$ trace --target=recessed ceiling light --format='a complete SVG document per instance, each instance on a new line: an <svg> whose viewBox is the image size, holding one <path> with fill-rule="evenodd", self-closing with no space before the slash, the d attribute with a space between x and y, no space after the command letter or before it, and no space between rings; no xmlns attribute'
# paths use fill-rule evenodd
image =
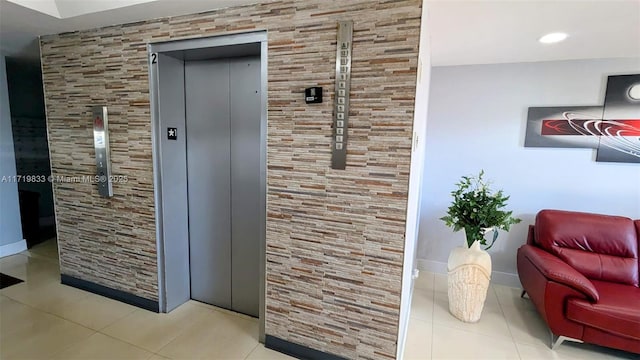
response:
<svg viewBox="0 0 640 360"><path fill-rule="evenodd" d="M557 32L553 33L550 33L543 36L539 39L539 42L546 44L556 43L564 40L569 36L565 33Z"/></svg>
<svg viewBox="0 0 640 360"><path fill-rule="evenodd" d="M639 83L631 86L628 93L630 98L634 100L640 100L640 83Z"/></svg>

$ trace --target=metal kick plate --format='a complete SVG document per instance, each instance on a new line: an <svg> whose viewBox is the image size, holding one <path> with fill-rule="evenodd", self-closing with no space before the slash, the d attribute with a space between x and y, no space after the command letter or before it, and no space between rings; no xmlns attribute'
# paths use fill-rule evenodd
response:
<svg viewBox="0 0 640 360"><path fill-rule="evenodd" d="M349 101L352 49L353 25L353 21L338 21L337 40L336 67L335 93L334 97L335 101L333 130L332 169L345 169L346 163L348 133Z"/></svg>
<svg viewBox="0 0 640 360"><path fill-rule="evenodd" d="M108 115L106 106L94 106L92 109L93 125L94 143L97 171L97 181L99 195L105 197L113 197L113 191L111 177L110 148L109 146L108 123Z"/></svg>

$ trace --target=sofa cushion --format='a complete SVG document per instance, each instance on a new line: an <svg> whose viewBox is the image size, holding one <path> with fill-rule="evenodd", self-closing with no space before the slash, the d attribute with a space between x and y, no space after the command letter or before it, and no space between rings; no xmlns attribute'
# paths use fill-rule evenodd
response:
<svg viewBox="0 0 640 360"><path fill-rule="evenodd" d="M640 288L633 286L600 281L592 281L600 296L598 303L592 303L587 300L574 298L570 298L567 303L567 318L591 327L620 336L640 340Z"/></svg>
<svg viewBox="0 0 640 360"><path fill-rule="evenodd" d="M639 284L638 237L633 220L624 217L555 210L542 210L537 214L535 229L535 241L539 246L557 256L591 280L601 280L636 286Z"/></svg>
<svg viewBox="0 0 640 360"><path fill-rule="evenodd" d="M636 229L636 235L638 239L638 250L640 254L640 219L636 220L634 220L634 222ZM638 284L640 287L640 255L639 253L638 260L639 280L639 284Z"/></svg>

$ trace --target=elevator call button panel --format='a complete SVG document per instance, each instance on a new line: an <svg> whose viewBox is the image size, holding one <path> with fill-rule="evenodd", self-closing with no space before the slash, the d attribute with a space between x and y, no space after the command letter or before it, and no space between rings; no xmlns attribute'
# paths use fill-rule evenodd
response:
<svg viewBox="0 0 640 360"><path fill-rule="evenodd" d="M113 197L113 192L112 183L109 140L108 125L108 115L106 106L94 106L92 110L94 145L96 159L98 192L102 197Z"/></svg>
<svg viewBox="0 0 640 360"><path fill-rule="evenodd" d="M334 125L332 157L332 169L345 169L346 165L347 143L349 108L349 100L352 51L353 21L338 21L337 40L336 67L335 101L334 110Z"/></svg>

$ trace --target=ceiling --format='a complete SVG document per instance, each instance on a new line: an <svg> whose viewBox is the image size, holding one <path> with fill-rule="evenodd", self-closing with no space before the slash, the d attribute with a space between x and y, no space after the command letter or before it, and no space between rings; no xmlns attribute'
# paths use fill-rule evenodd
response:
<svg viewBox="0 0 640 360"><path fill-rule="evenodd" d="M260 0L0 0L0 50L3 55L24 58L39 58L39 53L37 37L43 35L102 27L110 25L121 24L163 17L189 14L228 7L260 2Z"/></svg>
<svg viewBox="0 0 640 360"><path fill-rule="evenodd" d="M640 0L544 0L532 1L514 0L492 1L441 1L429 1L429 20L432 60L433 66L545 61L625 57L640 57ZM556 44L542 44L537 41L541 36L552 32L563 32L569 35L566 41Z"/></svg>
<svg viewBox="0 0 640 360"><path fill-rule="evenodd" d="M468 0L428 0L429 21L432 61L434 66L522 62L624 57L634 57L640 59L640 0L504 0L500 1ZM262 2L258 0L13 0L0 0L0 49L4 55L25 58L38 58L37 36L125 23L168 16L180 15L251 3ZM544 34L558 31L569 33L569 38L562 43L542 45L536 40Z"/></svg>
<svg viewBox="0 0 640 360"><path fill-rule="evenodd" d="M8 0L8 1L31 9L61 19L66 18L114 9L125 7L142 3L151 2L156 0L112 0L108 1L64 0Z"/></svg>

